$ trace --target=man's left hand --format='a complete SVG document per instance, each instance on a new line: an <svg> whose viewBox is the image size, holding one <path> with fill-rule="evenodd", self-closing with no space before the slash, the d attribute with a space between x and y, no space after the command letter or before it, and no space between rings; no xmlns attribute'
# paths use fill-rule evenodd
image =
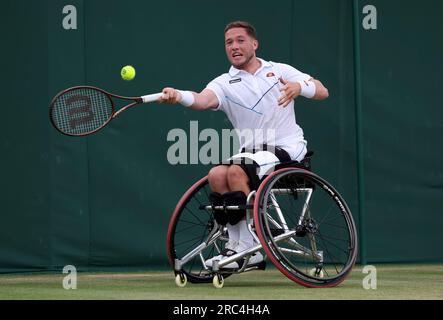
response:
<svg viewBox="0 0 443 320"><path fill-rule="evenodd" d="M300 95L301 89L300 84L296 82L290 82L280 78L280 82L284 85L283 86L280 90L282 92L282 96L278 99L278 105L284 107L286 107L292 100L296 98Z"/></svg>

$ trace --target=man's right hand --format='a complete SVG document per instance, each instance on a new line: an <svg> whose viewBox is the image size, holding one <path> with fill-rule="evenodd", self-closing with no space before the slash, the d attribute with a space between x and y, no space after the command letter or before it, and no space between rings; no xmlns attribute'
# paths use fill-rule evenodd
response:
<svg viewBox="0 0 443 320"><path fill-rule="evenodd" d="M216 95L213 91L208 89L204 89L201 93L197 93L189 91L182 91L173 88L167 87L162 90L163 95L157 100L160 103L166 103L173 104L180 103L191 108L195 110L202 110L210 108L215 108L220 104ZM187 97L186 94L192 94L193 98ZM182 92L185 94L185 101L182 101L183 99ZM192 100L188 106L185 102L189 101Z"/></svg>
<svg viewBox="0 0 443 320"><path fill-rule="evenodd" d="M181 99L182 98L180 92L179 92L173 88L167 87L162 90L163 96L161 96L158 100L159 103L165 103L174 104L178 103Z"/></svg>

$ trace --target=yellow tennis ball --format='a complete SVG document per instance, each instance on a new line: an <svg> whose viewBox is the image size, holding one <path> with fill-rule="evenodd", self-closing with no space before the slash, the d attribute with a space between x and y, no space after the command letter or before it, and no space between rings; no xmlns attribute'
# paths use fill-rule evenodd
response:
<svg viewBox="0 0 443 320"><path fill-rule="evenodd" d="M133 66L127 65L121 69L121 76L123 80L128 81L133 80L136 74L136 72Z"/></svg>

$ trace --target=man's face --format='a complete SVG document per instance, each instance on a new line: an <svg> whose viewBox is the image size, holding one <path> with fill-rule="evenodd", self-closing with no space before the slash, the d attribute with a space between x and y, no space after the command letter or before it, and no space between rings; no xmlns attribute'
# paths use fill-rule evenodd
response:
<svg viewBox="0 0 443 320"><path fill-rule="evenodd" d="M246 29L240 27L229 29L225 34L225 47L227 56L232 65L238 69L242 69L248 64L251 59L255 57L255 52L258 47L258 41L248 35Z"/></svg>

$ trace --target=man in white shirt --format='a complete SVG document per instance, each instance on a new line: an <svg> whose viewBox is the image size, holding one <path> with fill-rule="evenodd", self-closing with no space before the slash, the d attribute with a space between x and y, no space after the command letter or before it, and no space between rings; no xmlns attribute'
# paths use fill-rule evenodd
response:
<svg viewBox="0 0 443 320"><path fill-rule="evenodd" d="M300 96L321 101L329 96L328 91L320 81L286 64L265 61L257 57L258 42L255 29L250 23L236 20L225 27L225 48L228 59L232 65L228 72L212 80L202 92L198 93L170 88L165 88L159 102L170 103L178 103L196 110L212 109L224 111L238 133L250 130L261 130L259 135L239 135L241 149L240 153L231 157L230 162L213 167L209 172L208 178L211 189L210 201L214 205L245 205L247 196L273 168L277 163L293 160L302 161L307 151L302 129L296 123L293 100ZM221 254L206 261L205 264L210 268L215 259L219 260L247 249L255 245L253 236L249 232L244 210L233 210L229 212L215 209L214 218L220 224L228 227L229 240ZM248 266L259 265L263 260L261 253L257 252L248 260ZM224 269L237 269L241 267L243 260L226 265ZM272 132L269 137L264 133ZM244 162L249 159L249 165Z"/></svg>

